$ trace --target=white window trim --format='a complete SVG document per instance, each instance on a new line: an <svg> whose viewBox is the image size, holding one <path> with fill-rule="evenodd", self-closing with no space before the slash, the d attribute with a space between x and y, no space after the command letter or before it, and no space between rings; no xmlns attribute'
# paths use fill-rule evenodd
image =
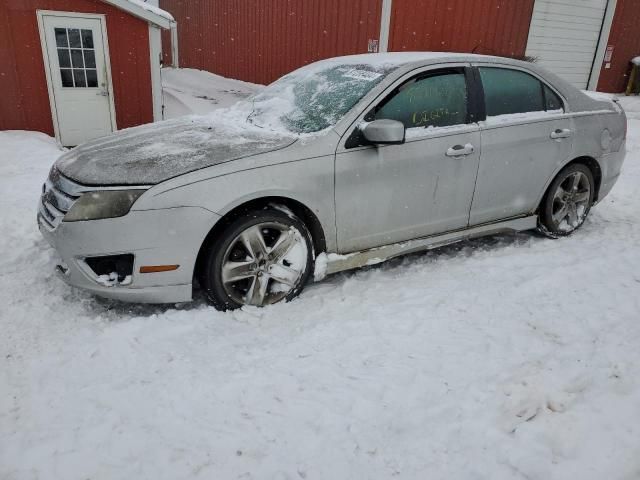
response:
<svg viewBox="0 0 640 480"><path fill-rule="evenodd" d="M172 63L172 68L179 68L179 50L178 35L178 31L177 22L172 23L170 32L171 36L171 41Z"/></svg>
<svg viewBox="0 0 640 480"><path fill-rule="evenodd" d="M55 138L60 144L60 129L56 106L54 91L53 87L51 65L46 40L46 34L44 26L44 17L48 16L78 18L87 18L100 20L105 60L106 75L112 131L117 131L117 125L111 69L108 40L106 25L106 16L103 14L98 14L41 10L36 11L45 71L46 80Z"/></svg>
<svg viewBox="0 0 640 480"><path fill-rule="evenodd" d="M151 86L153 113L153 121L159 121L164 119L162 100L161 62L162 51L161 40L161 31L159 27L149 24L149 39Z"/></svg>
<svg viewBox="0 0 640 480"><path fill-rule="evenodd" d="M383 0L382 5L381 15L380 38L380 43L379 52L384 53L388 52L389 45L390 29L391 24L392 8L393 0Z"/></svg>

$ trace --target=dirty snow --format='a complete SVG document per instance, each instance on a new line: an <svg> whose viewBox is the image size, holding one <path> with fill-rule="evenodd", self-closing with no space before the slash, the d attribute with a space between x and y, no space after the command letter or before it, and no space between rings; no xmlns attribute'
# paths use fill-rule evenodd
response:
<svg viewBox="0 0 640 480"><path fill-rule="evenodd" d="M98 300L64 285L53 276L54 255L36 229L35 212L41 184L59 151L51 139L42 134L0 131L0 251L0 328L0 479L176 479L180 478L305 479L387 478L418 479L634 479L640 477L640 208L640 100L622 98L629 115L629 153L620 182L573 237L552 241L527 233L473 241L328 278L309 287L298 300L285 305L220 314L199 299L194 304L168 307L132 306Z"/></svg>

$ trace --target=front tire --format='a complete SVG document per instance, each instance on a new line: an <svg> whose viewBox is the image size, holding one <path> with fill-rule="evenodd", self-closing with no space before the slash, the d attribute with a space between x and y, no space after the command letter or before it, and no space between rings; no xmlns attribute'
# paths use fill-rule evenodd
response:
<svg viewBox="0 0 640 480"><path fill-rule="evenodd" d="M587 166L580 164L572 164L561 171L556 177L550 186L540 208L539 223L538 231L551 238L557 238L570 235L583 225L590 211L593 202L595 190L595 184L592 172Z"/></svg>
<svg viewBox="0 0 640 480"><path fill-rule="evenodd" d="M310 232L302 221L291 213L272 208L261 210L254 210L233 221L211 245L206 255L200 281L208 299L218 310L232 310L247 305L260 307L292 299L299 295L313 272L314 258L313 244Z"/></svg>

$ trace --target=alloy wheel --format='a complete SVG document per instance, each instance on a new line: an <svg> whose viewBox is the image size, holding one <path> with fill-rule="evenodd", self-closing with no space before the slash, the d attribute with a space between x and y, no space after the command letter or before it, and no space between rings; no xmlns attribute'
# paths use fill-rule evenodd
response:
<svg viewBox="0 0 640 480"><path fill-rule="evenodd" d="M275 222L267 222L254 225L241 232L229 245L223 257L221 276L223 287L228 296L240 305L262 306L276 303L287 297L298 285L305 272L309 253L304 239L300 231L293 227Z"/></svg>
<svg viewBox="0 0 640 480"><path fill-rule="evenodd" d="M551 216L553 221L559 230L568 233L578 228L584 221L589 210L591 195L591 184L587 176L582 171L575 171L568 174L559 184L554 194L553 199Z"/></svg>

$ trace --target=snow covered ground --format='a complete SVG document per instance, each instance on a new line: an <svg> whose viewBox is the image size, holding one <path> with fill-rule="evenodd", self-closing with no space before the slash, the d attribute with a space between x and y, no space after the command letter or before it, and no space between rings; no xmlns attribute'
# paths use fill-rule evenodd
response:
<svg viewBox="0 0 640 480"><path fill-rule="evenodd" d="M176 307L134 306L102 301L68 287L54 277L52 253L36 229L35 212L41 184L59 151L50 137L36 133L0 132L0 363L0 479L427 479L638 479L640 472L640 99L622 99L629 113L629 153L621 179L611 195L594 209L583 229L570 238L552 241L528 233L473 241L327 279L311 286L293 303L221 314L201 301Z"/></svg>

